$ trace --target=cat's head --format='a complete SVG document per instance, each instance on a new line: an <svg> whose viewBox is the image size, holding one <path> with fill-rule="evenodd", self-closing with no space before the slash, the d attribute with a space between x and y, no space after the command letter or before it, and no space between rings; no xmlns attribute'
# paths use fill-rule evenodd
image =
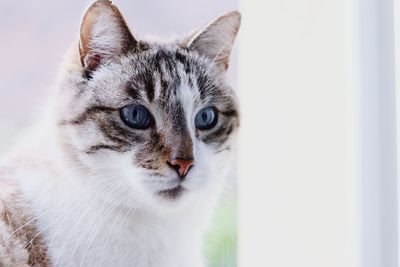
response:
<svg viewBox="0 0 400 267"><path fill-rule="evenodd" d="M79 49L74 53L62 80L61 89L58 95L58 122L63 148L78 170L87 173L85 184L94 188L98 193L119 202L134 198L142 204L155 206L172 205L192 199L208 198L221 188L227 167L234 149L234 137L239 125L238 107L234 93L225 80L231 49L240 24L240 14L234 11L226 14L185 38L167 43L140 40L131 33L118 9L108 0L99 0L90 6L83 19L81 27Z"/></svg>

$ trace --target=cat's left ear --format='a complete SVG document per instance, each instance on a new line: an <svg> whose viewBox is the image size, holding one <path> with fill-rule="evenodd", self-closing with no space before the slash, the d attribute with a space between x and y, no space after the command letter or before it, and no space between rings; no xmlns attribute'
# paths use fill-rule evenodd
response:
<svg viewBox="0 0 400 267"><path fill-rule="evenodd" d="M229 67L229 59L233 44L239 29L241 21L241 14L237 11L232 11L213 21L187 38L184 42L189 49L194 50L212 60L220 67L225 70Z"/></svg>
<svg viewBox="0 0 400 267"><path fill-rule="evenodd" d="M82 66L88 71L93 71L103 62L123 54L137 46L137 42L131 33L122 15L116 6L110 0L97 0L89 7L84 16L81 24L80 37L80 44L79 49Z"/></svg>

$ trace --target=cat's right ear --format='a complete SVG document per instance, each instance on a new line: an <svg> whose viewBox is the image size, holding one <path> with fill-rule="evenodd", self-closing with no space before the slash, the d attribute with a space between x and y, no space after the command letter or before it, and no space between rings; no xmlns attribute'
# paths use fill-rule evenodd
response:
<svg viewBox="0 0 400 267"><path fill-rule="evenodd" d="M95 70L103 62L123 54L137 46L137 42L131 33L122 15L116 6L110 0L98 0L89 7L84 16L81 24L79 49L81 62L86 71L91 72Z"/></svg>

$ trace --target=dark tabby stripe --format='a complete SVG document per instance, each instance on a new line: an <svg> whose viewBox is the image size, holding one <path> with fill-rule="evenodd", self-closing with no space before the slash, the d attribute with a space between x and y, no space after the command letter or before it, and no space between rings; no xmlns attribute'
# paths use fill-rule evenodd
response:
<svg viewBox="0 0 400 267"><path fill-rule="evenodd" d="M92 154L99 150L105 149L106 150L110 150L118 152L123 152L128 151L123 148L123 147L115 145L115 146L112 145L100 144L99 145L95 145L90 147L86 152L88 154Z"/></svg>
<svg viewBox="0 0 400 267"><path fill-rule="evenodd" d="M182 64L183 64L185 71L187 75L191 73L191 68L190 63L186 55L185 55L181 52L178 49L175 54L175 59Z"/></svg>
<svg viewBox="0 0 400 267"><path fill-rule="evenodd" d="M129 82L126 87L126 92L131 99L139 101L142 100L142 96L140 94L138 88L137 90L137 85L135 83Z"/></svg>
<svg viewBox="0 0 400 267"><path fill-rule="evenodd" d="M124 128L118 123L117 122L112 120L111 118L105 117L102 121L98 121L97 123L100 129L108 139L122 146L127 146L131 144L132 143L137 143L144 142L144 137L139 134Z"/></svg>
<svg viewBox="0 0 400 267"><path fill-rule="evenodd" d="M223 111L221 112L224 116L229 117L238 117L238 111L236 110L226 110L228 111Z"/></svg>
<svg viewBox="0 0 400 267"><path fill-rule="evenodd" d="M138 75L134 78L132 80L136 81L136 86L135 90L138 91L142 89L144 89L145 92L147 96L149 102L151 102L154 100L155 92L153 77L151 72L147 70L147 71L144 72Z"/></svg>
<svg viewBox="0 0 400 267"><path fill-rule="evenodd" d="M78 125L87 122L88 120L92 120L98 113L106 113L108 114L116 111L117 109L112 107L100 106L92 106L87 109L75 119L74 119L70 121L65 121L61 122L61 125L65 125L74 124Z"/></svg>

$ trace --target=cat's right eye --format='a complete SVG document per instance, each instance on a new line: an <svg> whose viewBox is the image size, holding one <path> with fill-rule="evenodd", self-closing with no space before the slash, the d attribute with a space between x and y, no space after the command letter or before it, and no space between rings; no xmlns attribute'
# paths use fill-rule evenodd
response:
<svg viewBox="0 0 400 267"><path fill-rule="evenodd" d="M151 114L150 113L144 106L140 105L128 105L130 106L126 106L121 109L120 114L122 121L128 126L132 128L137 129L143 130L147 129L151 126L153 119Z"/></svg>

